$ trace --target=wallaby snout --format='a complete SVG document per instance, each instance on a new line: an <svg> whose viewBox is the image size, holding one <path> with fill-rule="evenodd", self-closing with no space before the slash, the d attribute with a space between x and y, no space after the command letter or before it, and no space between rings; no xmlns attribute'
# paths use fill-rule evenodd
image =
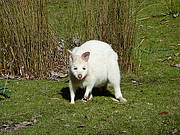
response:
<svg viewBox="0 0 180 135"><path fill-rule="evenodd" d="M79 80L83 79L82 76L82 74L78 74L78 78Z"/></svg>

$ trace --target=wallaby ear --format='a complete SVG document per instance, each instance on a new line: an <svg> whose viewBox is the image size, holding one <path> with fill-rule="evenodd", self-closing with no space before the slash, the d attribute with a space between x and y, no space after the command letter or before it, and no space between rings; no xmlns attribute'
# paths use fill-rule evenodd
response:
<svg viewBox="0 0 180 135"><path fill-rule="evenodd" d="M72 61L73 60L73 56L72 51L68 50L68 51L70 55L70 60Z"/></svg>
<svg viewBox="0 0 180 135"><path fill-rule="evenodd" d="M90 52L86 52L82 54L81 57L83 60L87 62L89 58L90 54Z"/></svg>

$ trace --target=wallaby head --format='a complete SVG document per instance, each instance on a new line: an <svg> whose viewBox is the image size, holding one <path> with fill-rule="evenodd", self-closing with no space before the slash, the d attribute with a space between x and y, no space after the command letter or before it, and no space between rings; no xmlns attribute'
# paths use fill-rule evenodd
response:
<svg viewBox="0 0 180 135"><path fill-rule="evenodd" d="M69 50L70 56L70 68L71 72L74 76L76 78L79 80L83 80L86 76L88 72L88 62L90 54L90 52L85 52L80 56L81 55L76 55L74 54L70 51Z"/></svg>

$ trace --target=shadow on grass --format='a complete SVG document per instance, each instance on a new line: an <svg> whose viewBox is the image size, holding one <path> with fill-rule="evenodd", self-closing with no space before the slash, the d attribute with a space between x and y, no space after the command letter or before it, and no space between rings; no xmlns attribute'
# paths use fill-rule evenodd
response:
<svg viewBox="0 0 180 135"><path fill-rule="evenodd" d="M93 92L92 90L93 97L100 96L110 97L114 97L114 96L111 92L106 89L98 88L93 88ZM63 87L60 91L60 95L61 94L63 98L70 101L70 96L69 87L65 87L64 89ZM83 98L85 91L84 89L78 89L76 92L75 100L78 100Z"/></svg>

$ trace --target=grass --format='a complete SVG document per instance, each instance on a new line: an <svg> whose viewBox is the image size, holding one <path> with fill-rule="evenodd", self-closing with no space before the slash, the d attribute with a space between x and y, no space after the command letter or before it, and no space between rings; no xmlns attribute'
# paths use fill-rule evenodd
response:
<svg viewBox="0 0 180 135"><path fill-rule="evenodd" d="M75 105L70 105L68 98L68 86L67 79L60 80L60 82L47 80L31 81L7 80L7 87L12 91L11 98L0 101L0 133L10 135L30 135L34 134L41 135L67 134L72 135L76 134L95 135L117 135L121 134L134 135L142 135L179 134L180 124L180 113L179 108L180 104L180 87L179 83L180 75L178 67L172 67L173 64L179 64L179 57L175 56L179 51L180 33L178 29L180 26L179 22L180 18L173 18L170 16L157 16L164 12L156 5L145 9L140 13L139 18L142 21L139 21L138 35L137 43L141 43L138 47L139 52L140 68L138 75L122 75L122 81L121 85L124 96L128 100L127 104L118 104L111 100L110 95L113 94L113 90L109 88L106 96L99 93L87 104L82 104L79 97ZM18 130L5 133L1 132L4 124L9 124L11 128L18 123L21 123L33 120L33 118L37 120L33 124L25 126L27 128L19 128ZM1 78L0 83L5 84L6 80L2 79ZM167 58L172 57L172 60Z"/></svg>
<svg viewBox="0 0 180 135"><path fill-rule="evenodd" d="M128 100L128 103L123 105L115 103L108 96L96 96L92 101L87 104L82 104L80 100L77 100L75 105L70 105L68 100L58 93L69 89L62 89L67 87L66 82L42 81L9 81L8 84L13 91L13 96L9 99L1 101L1 109L0 113L1 117L1 123L8 121L12 121L16 123L30 120L34 117L36 117L37 121L33 126L29 126L25 128L7 133L6 134L71 134L118 134L122 133L129 134L163 134L174 131L174 129L178 129L178 117L179 113L178 108L179 99L178 82L173 80L163 79L151 80L152 78L145 80L130 76L122 80L122 87L124 95ZM132 85L132 79L141 82L141 85ZM168 114L160 114L160 112L168 112ZM114 93L111 89L110 92Z"/></svg>

